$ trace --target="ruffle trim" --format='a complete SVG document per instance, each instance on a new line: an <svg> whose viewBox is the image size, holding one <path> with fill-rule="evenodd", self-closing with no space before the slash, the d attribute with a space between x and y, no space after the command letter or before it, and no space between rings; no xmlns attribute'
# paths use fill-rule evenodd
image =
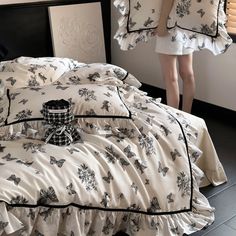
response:
<svg viewBox="0 0 236 236"><path fill-rule="evenodd" d="M196 186L194 186L193 193L193 200L192 211L166 215L149 215L138 213L119 211L121 212L90 209L82 209L72 206L68 206L64 208L55 208L41 207L41 206L33 208L27 207L9 207L6 203L2 202L0 204L0 222L2 227L0 229L0 235L19 234L23 236L34 235L38 232L44 235L89 235L93 232L97 235L106 235L111 236L120 231L122 231L130 235L141 236L139 235L155 236L157 232L161 236L173 236L177 235L190 234L200 230L210 225L214 222L214 208L211 208L206 198L201 194ZM199 171L197 168L193 168L194 176Z"/></svg>
<svg viewBox="0 0 236 236"><path fill-rule="evenodd" d="M212 37L186 30L181 29L177 27L174 28L169 30L169 33L175 37L177 41L181 42L185 47L186 48L190 48L194 50L195 51L199 51L205 49L211 51L214 55L218 55L226 52L229 47L232 43L232 39L231 38L228 34L225 25L227 19L224 10L223 6L223 2L222 1L220 6L218 20L218 33L216 37Z"/></svg>
<svg viewBox="0 0 236 236"><path fill-rule="evenodd" d="M118 19L118 23L119 27L117 31L114 36L114 37L118 42L120 46L121 50L129 50L134 49L136 45L140 42L147 42L150 38L154 36L154 33L155 29L146 30L142 30L133 32L129 32L128 33L127 28L129 13L129 1L127 0L114 0L114 5L119 11L122 16Z"/></svg>
<svg viewBox="0 0 236 236"><path fill-rule="evenodd" d="M182 43L185 48L190 48L194 51L199 51L205 49L210 50L214 55L218 55L224 53L229 47L232 43L231 37L229 36L225 27L226 17L223 6L223 0L220 6L218 20L218 33L216 37L211 37L203 34L197 33L177 27L170 29L169 32L177 41ZM115 0L114 5L119 11L122 16L118 19L118 23L119 27L113 38L118 41L121 50L129 50L134 49L139 42L148 42L151 37L154 37L154 33L155 29L142 30L133 32L128 32L127 27L129 12L129 4L128 0Z"/></svg>

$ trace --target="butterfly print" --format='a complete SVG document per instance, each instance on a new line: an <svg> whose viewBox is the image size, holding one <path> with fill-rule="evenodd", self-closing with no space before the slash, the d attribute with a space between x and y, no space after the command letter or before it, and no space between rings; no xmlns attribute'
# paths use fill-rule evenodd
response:
<svg viewBox="0 0 236 236"><path fill-rule="evenodd" d="M132 29L137 23L133 21L133 20L130 16L129 23L129 28Z"/></svg>
<svg viewBox="0 0 236 236"><path fill-rule="evenodd" d="M141 174L143 174L145 169L148 167L144 164L144 163L139 160L135 160L134 164L137 169L140 170Z"/></svg>
<svg viewBox="0 0 236 236"><path fill-rule="evenodd" d="M110 102L108 101L103 101L103 105L102 105L101 109L105 109L108 113L109 112L110 104Z"/></svg>
<svg viewBox="0 0 236 236"><path fill-rule="evenodd" d="M106 208L107 208L111 198L110 199L110 195L106 192L104 192L104 195L101 202L99 203L102 205Z"/></svg>
<svg viewBox="0 0 236 236"><path fill-rule="evenodd" d="M79 149L73 148L69 148L67 149L71 155L72 154L75 152L78 152L76 153L80 152Z"/></svg>
<svg viewBox="0 0 236 236"><path fill-rule="evenodd" d="M35 212L31 209L29 209L29 214L28 212L27 217L30 217L31 220L34 220L35 218Z"/></svg>
<svg viewBox="0 0 236 236"><path fill-rule="evenodd" d="M57 88L56 89L66 90L68 87L69 86L63 86L59 85L55 87Z"/></svg>
<svg viewBox="0 0 236 236"><path fill-rule="evenodd" d="M139 1L138 1L135 7L134 5L134 7L138 12L141 7L141 5Z"/></svg>
<svg viewBox="0 0 236 236"><path fill-rule="evenodd" d="M28 101L28 99L21 99L23 100L19 101L19 105L21 102L24 106Z"/></svg>
<svg viewBox="0 0 236 236"><path fill-rule="evenodd" d="M125 153L128 158L132 158L133 157L137 155L135 153L131 151L131 147L129 144L124 150Z"/></svg>
<svg viewBox="0 0 236 236"><path fill-rule="evenodd" d="M111 180L113 180L114 179L111 173L109 172L111 171L108 171L107 176L102 177L102 179L106 182L110 184Z"/></svg>
<svg viewBox="0 0 236 236"><path fill-rule="evenodd" d="M171 232L172 232L177 235L181 235L180 234L178 227L178 226L174 228L171 228Z"/></svg>
<svg viewBox="0 0 236 236"><path fill-rule="evenodd" d="M41 80L45 83L45 82L47 79L48 78L43 75L41 74L43 73L39 73L38 75Z"/></svg>
<svg viewBox="0 0 236 236"><path fill-rule="evenodd" d="M158 173L160 173L164 176L162 177L165 177L169 169L168 167L163 167L163 169L160 161L159 162Z"/></svg>
<svg viewBox="0 0 236 236"><path fill-rule="evenodd" d="M128 166L131 164L123 158L120 158L119 161L122 166L123 167Z"/></svg>
<svg viewBox="0 0 236 236"><path fill-rule="evenodd" d="M156 211L161 209L158 201L157 197L153 197L152 201L150 203L150 207L146 210L149 212L156 212Z"/></svg>
<svg viewBox="0 0 236 236"><path fill-rule="evenodd" d="M158 230L158 228L160 224L157 222L154 221L156 220L152 219L151 222L151 228L155 230Z"/></svg>
<svg viewBox="0 0 236 236"><path fill-rule="evenodd" d="M9 82L10 82L12 86L16 83L16 79L12 78L14 77L10 77L5 80Z"/></svg>
<svg viewBox="0 0 236 236"><path fill-rule="evenodd" d="M90 82L95 82L97 78L100 78L101 77L99 73L97 72L96 72L92 74L89 74L88 78Z"/></svg>
<svg viewBox="0 0 236 236"><path fill-rule="evenodd" d="M9 152L6 156L2 157L3 160L10 161L16 160L18 158L11 157L11 155Z"/></svg>
<svg viewBox="0 0 236 236"><path fill-rule="evenodd" d="M76 193L76 192L73 188L73 184L71 183L67 186L66 187L67 191L69 195L77 194Z"/></svg>
<svg viewBox="0 0 236 236"><path fill-rule="evenodd" d="M17 97L16 96L20 95L20 93L11 93L10 96L11 100L13 100Z"/></svg>
<svg viewBox="0 0 236 236"><path fill-rule="evenodd" d="M64 159L56 160L56 158L52 156L50 156L50 164L52 165L56 164L59 168L61 168L66 160Z"/></svg>
<svg viewBox="0 0 236 236"><path fill-rule="evenodd" d="M114 226L108 217L107 216L105 224L102 230L102 232L106 235L110 234L110 229L111 231L114 227Z"/></svg>
<svg viewBox="0 0 236 236"><path fill-rule="evenodd" d="M163 125L160 126L162 132L166 135L164 136L169 136L167 135L171 134L171 132L168 128Z"/></svg>
<svg viewBox="0 0 236 236"><path fill-rule="evenodd" d="M65 218L66 216L70 216L71 214L69 210L69 208L67 208L65 212L62 212L62 218Z"/></svg>
<svg viewBox="0 0 236 236"><path fill-rule="evenodd" d="M144 26L147 27L151 25L151 24L155 21L150 18L152 17L148 17L148 19L144 22Z"/></svg>
<svg viewBox="0 0 236 236"><path fill-rule="evenodd" d="M205 15L205 11L202 9L200 9L196 12L200 14L201 18Z"/></svg>
<svg viewBox="0 0 236 236"><path fill-rule="evenodd" d="M124 11L125 7L125 6L118 5L117 8L119 11Z"/></svg>
<svg viewBox="0 0 236 236"><path fill-rule="evenodd" d="M50 204L52 202L59 202L59 201L56 194L55 195L55 191L51 185L47 190L41 189L40 192L40 196L37 202L39 204Z"/></svg>
<svg viewBox="0 0 236 236"><path fill-rule="evenodd" d="M4 230L4 228L6 228L8 226L8 222L6 222L0 221L0 230Z"/></svg>
<svg viewBox="0 0 236 236"><path fill-rule="evenodd" d="M13 197L12 198L10 202L12 204L24 204L28 203L28 200L22 196L18 195L19 196Z"/></svg>
<svg viewBox="0 0 236 236"><path fill-rule="evenodd" d="M56 71L58 67L51 64L48 65Z"/></svg>
<svg viewBox="0 0 236 236"><path fill-rule="evenodd" d="M17 178L15 174L13 174L8 178L6 179L9 181L13 181L15 185L18 185L20 182L21 180L18 176Z"/></svg>
<svg viewBox="0 0 236 236"><path fill-rule="evenodd" d="M33 164L33 161L29 162L31 161L27 161L17 160L16 163L22 164L28 167Z"/></svg>
<svg viewBox="0 0 236 236"><path fill-rule="evenodd" d="M52 211L53 213L53 208L47 208L47 209L40 212L39 215L44 218L43 219L45 222L50 215L51 217Z"/></svg>
<svg viewBox="0 0 236 236"><path fill-rule="evenodd" d="M175 150L170 152L172 153L170 153L173 161L175 161L177 157L181 157L181 155L177 149L173 149Z"/></svg>
<svg viewBox="0 0 236 236"><path fill-rule="evenodd" d="M131 186L131 189L133 189L135 193L136 194L137 194L138 188L138 186L133 182Z"/></svg>
<svg viewBox="0 0 236 236"><path fill-rule="evenodd" d="M171 193L168 195L167 196L168 203L170 203L174 202L173 198L173 194Z"/></svg>

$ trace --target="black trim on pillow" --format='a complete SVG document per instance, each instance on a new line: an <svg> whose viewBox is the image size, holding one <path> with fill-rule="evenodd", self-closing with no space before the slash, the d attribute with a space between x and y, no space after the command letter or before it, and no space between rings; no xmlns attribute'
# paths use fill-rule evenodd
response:
<svg viewBox="0 0 236 236"><path fill-rule="evenodd" d="M184 30L191 31L191 32L200 34L208 36L214 38L218 37L219 27L219 18L220 4L220 0L218 0L218 4L217 15L217 22L216 33L213 35L205 33L203 33L199 31L194 30L182 27L175 22L175 25L171 27L167 27L167 29L172 29L176 27L177 27Z"/></svg>
<svg viewBox="0 0 236 236"><path fill-rule="evenodd" d="M129 72L126 72L126 74L124 78L120 80L125 81L129 74Z"/></svg>
<svg viewBox="0 0 236 236"><path fill-rule="evenodd" d="M175 22L175 25L171 26L173 27L168 27L167 25L167 29L172 29L176 27L180 28L181 29L186 30L191 32L200 34L208 36L213 38L217 38L218 37L219 25L219 16L220 4L220 0L218 0L217 18L217 24L216 31L215 35L214 35L203 33L199 31L194 30L182 27ZM149 31L157 28L158 26L158 25L154 27L150 27L142 28L134 30L131 30L129 27L130 16L131 12L130 7L130 1L132 0L129 0L129 8L127 24L127 31L128 33L132 33L142 31Z"/></svg>
<svg viewBox="0 0 236 236"><path fill-rule="evenodd" d="M96 118L101 119L99 118L106 119L114 119L112 120L119 119L132 119L132 115L130 110L128 108L124 101L122 100L119 89L117 86L113 86L117 88L117 94L121 102L124 106L126 109L128 113L128 116L116 115L74 115L75 120L76 119L83 118ZM10 114L11 106L10 89L7 89L7 95L9 102L8 113L7 117L5 121L5 126L11 125L24 122L33 121L43 121L44 119L43 117L35 118L29 118L18 120L8 123L8 119Z"/></svg>

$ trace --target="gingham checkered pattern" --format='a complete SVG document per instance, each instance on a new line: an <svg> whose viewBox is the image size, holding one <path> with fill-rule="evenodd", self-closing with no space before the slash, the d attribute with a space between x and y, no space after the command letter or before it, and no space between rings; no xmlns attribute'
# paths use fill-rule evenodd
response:
<svg viewBox="0 0 236 236"><path fill-rule="evenodd" d="M63 146L70 145L72 142L79 141L81 138L78 132L71 124L66 124L68 125L55 125L47 129L45 136L46 142L52 144L59 146Z"/></svg>
<svg viewBox="0 0 236 236"><path fill-rule="evenodd" d="M43 114L45 120L50 124L69 124L74 118L70 102L67 101L63 99L59 100L51 100L43 104L42 114Z"/></svg>
<svg viewBox="0 0 236 236"><path fill-rule="evenodd" d="M48 143L60 146L68 145L73 142L76 141L80 140L80 136L78 132L72 124L70 124L74 118L72 111L70 102L62 99L60 100L51 100L43 104L42 115L43 113L44 118L47 122L48 123L48 127L45 133L45 142Z"/></svg>

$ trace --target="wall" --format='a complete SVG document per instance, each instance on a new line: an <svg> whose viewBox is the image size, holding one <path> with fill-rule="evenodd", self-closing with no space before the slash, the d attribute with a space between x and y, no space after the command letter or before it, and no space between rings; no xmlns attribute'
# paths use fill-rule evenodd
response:
<svg viewBox="0 0 236 236"><path fill-rule="evenodd" d="M196 98L200 100L236 111L236 44L233 44L226 53L215 57L210 51L195 52L194 57L194 66L196 81ZM121 51L116 40L112 40L112 63L123 67L137 77L140 81L160 88L164 88L164 84L162 80L162 76L159 63L158 56L154 51L155 43L155 38L149 42L139 44L134 50L126 51ZM117 21L120 16L117 10L112 4L112 10L111 14L112 24L112 38L118 27Z"/></svg>

